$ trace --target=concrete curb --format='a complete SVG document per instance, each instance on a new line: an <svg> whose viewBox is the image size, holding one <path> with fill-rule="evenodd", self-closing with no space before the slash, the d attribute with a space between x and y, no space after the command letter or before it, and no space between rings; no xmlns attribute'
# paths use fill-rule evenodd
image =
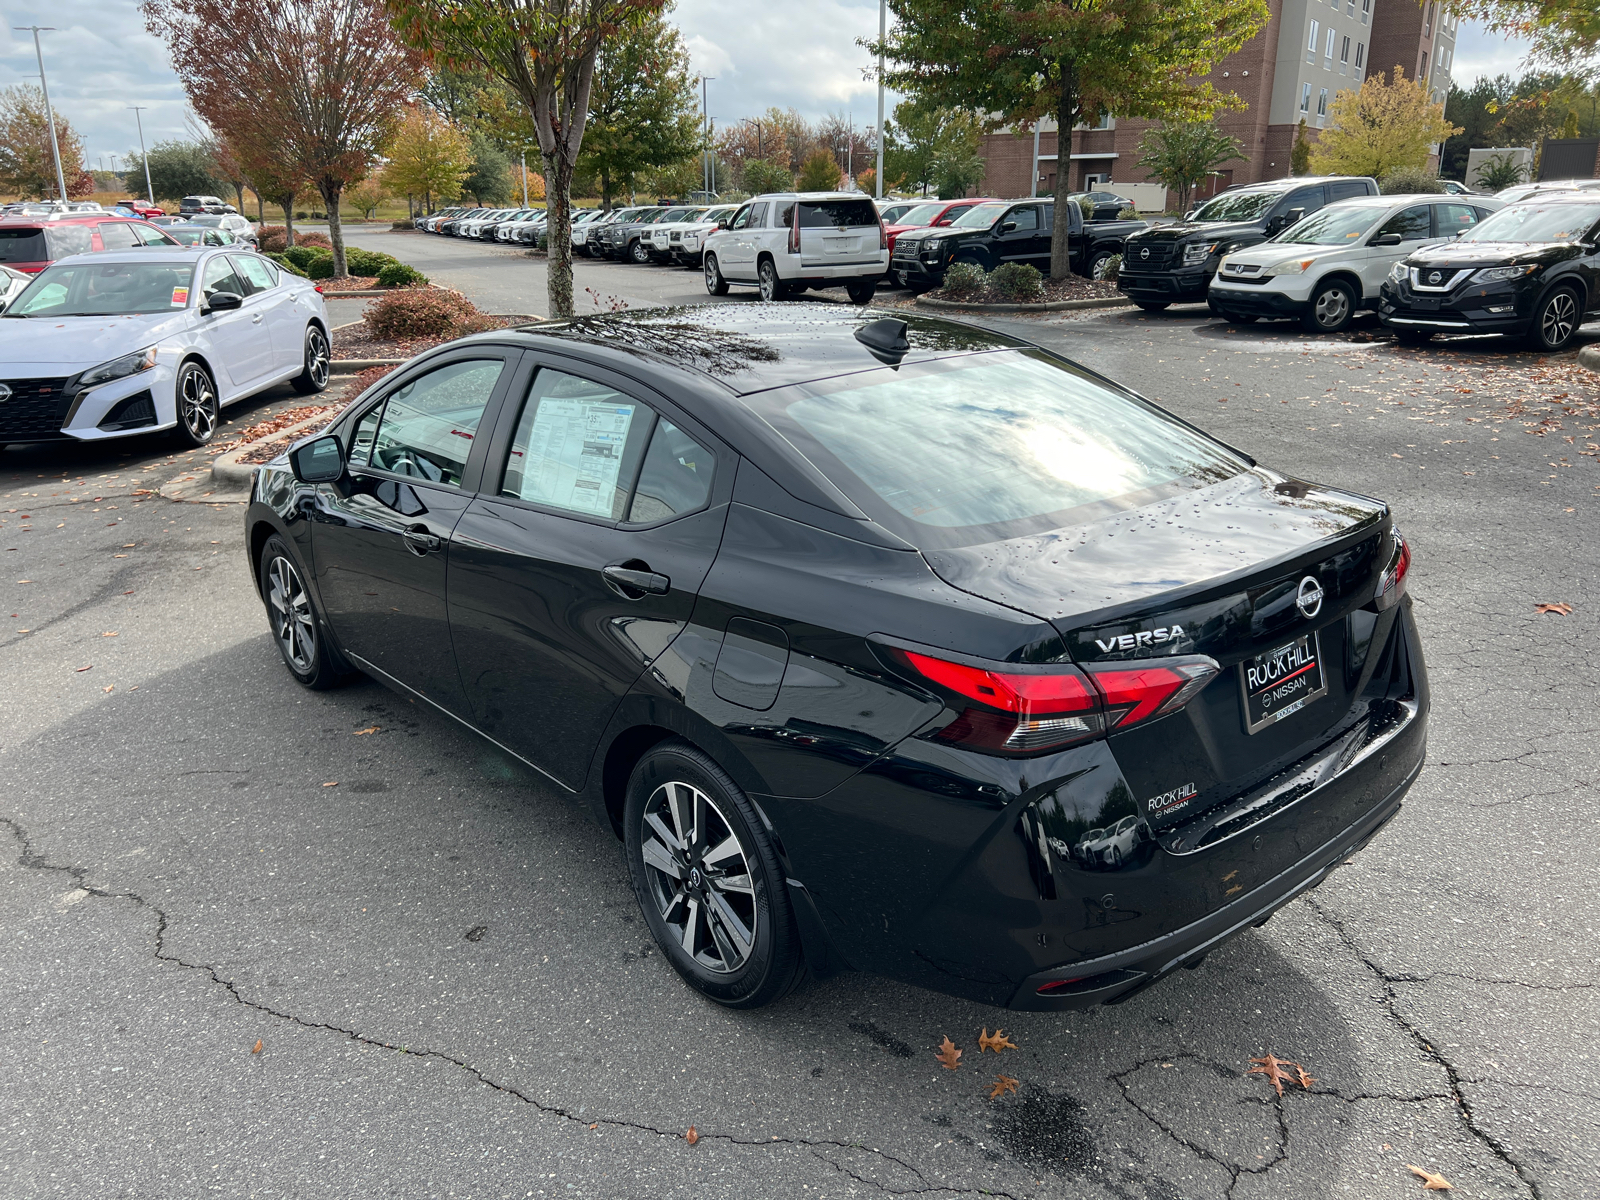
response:
<svg viewBox="0 0 1600 1200"><path fill-rule="evenodd" d="M330 360L330 370L336 373L353 375L374 367L383 366L400 365L410 360L395 358L378 359Z"/></svg>
<svg viewBox="0 0 1600 1200"><path fill-rule="evenodd" d="M322 294L325 300L344 298L377 298L405 289L395 288L386 288L384 289L363 289L326 291Z"/></svg>
<svg viewBox="0 0 1600 1200"><path fill-rule="evenodd" d="M218 456L211 462L211 475L214 483L228 489L249 491L257 464L244 464L238 461L240 457L258 447L256 443L247 443L237 449ZM268 440L277 440L294 434L317 423L326 421L325 417L318 416L307 419L273 433ZM334 382L330 378L330 390Z"/></svg>
<svg viewBox="0 0 1600 1200"><path fill-rule="evenodd" d="M1104 297L1076 300L1032 303L963 303L920 296L915 299L916 306L949 311L961 311L978 313L989 312L1054 312L1133 307L1135 302L1124 297Z"/></svg>
<svg viewBox="0 0 1600 1200"><path fill-rule="evenodd" d="M1580 349L1578 355L1578 361L1580 365L1593 371L1600 372L1600 344L1591 344Z"/></svg>
<svg viewBox="0 0 1600 1200"><path fill-rule="evenodd" d="M209 472L202 468L169 481L158 490L164 499L182 502L205 503L247 503L256 465L238 462L239 457L256 447L259 443L250 443L212 459ZM312 417L271 435L273 439L291 435L324 419L320 417ZM351 376L333 376L330 385L347 383Z"/></svg>

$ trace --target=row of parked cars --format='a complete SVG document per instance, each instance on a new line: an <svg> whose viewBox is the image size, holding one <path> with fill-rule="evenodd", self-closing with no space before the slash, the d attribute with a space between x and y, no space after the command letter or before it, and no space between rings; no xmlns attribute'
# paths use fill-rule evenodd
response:
<svg viewBox="0 0 1600 1200"><path fill-rule="evenodd" d="M1313 333L1338 333L1361 311L1371 311L1404 342L1420 345L1438 333L1497 333L1519 338L1538 350L1555 351L1569 345L1586 316L1600 311L1600 180L1522 186L1493 197L1468 193L1381 195L1374 179L1359 177L1297 177L1228 189L1188 213L1183 221L1133 231L1125 239L1117 288L1149 312L1177 303L1206 302L1217 315L1245 323L1266 319L1296 320Z"/></svg>

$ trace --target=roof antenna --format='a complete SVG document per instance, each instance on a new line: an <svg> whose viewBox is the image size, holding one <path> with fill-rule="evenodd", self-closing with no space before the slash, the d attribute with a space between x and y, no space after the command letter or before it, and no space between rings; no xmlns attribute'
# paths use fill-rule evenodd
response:
<svg viewBox="0 0 1600 1200"><path fill-rule="evenodd" d="M855 330L854 337L861 343L881 362L896 368L909 351L908 324L905 320L885 317L868 323Z"/></svg>

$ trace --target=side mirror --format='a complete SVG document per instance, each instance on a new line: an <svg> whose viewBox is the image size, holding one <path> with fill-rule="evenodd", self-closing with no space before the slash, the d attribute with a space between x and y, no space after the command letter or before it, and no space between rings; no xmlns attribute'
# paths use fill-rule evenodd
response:
<svg viewBox="0 0 1600 1200"><path fill-rule="evenodd" d="M1192 220L1197 210L1191 209L1183 214L1183 220L1187 222Z"/></svg>
<svg viewBox="0 0 1600 1200"><path fill-rule="evenodd" d="M242 305L243 299L240 295L230 292L220 291L208 295L202 308L202 313L239 309Z"/></svg>
<svg viewBox="0 0 1600 1200"><path fill-rule="evenodd" d="M1015 221L1004 221L999 227L999 233L1004 234L1012 232L1016 230L1017 226Z"/></svg>
<svg viewBox="0 0 1600 1200"><path fill-rule="evenodd" d="M345 467L341 445L337 437L330 435L318 437L295 447L289 452L289 460L292 472L297 480L304 483L334 482L343 476Z"/></svg>
<svg viewBox="0 0 1600 1200"><path fill-rule="evenodd" d="M1369 242L1369 246L1376 247L1399 246L1402 241L1401 235L1397 233L1385 233L1374 236Z"/></svg>
<svg viewBox="0 0 1600 1200"><path fill-rule="evenodd" d="M947 226L953 223L953 218L942 217L933 223L936 226Z"/></svg>

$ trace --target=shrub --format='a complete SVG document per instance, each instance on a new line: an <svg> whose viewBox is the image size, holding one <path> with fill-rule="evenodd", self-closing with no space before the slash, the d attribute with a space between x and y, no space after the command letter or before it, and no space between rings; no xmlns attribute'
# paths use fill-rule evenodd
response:
<svg viewBox="0 0 1600 1200"><path fill-rule="evenodd" d="M495 323L478 310L460 293L434 288L403 288L374 301L366 314L367 327L376 338L398 340L410 340L426 338L451 338L495 327Z"/></svg>
<svg viewBox="0 0 1600 1200"><path fill-rule="evenodd" d="M317 247L298 244L283 251L284 257L304 272L308 270L311 262L315 257L318 251Z"/></svg>
<svg viewBox="0 0 1600 1200"><path fill-rule="evenodd" d="M323 280L332 278L335 272L334 267L334 256L330 250L315 250L306 266L306 275L313 280Z"/></svg>
<svg viewBox="0 0 1600 1200"><path fill-rule="evenodd" d="M1082 216L1082 220L1086 223L1093 221L1095 216L1095 202L1087 195L1078 196L1076 201Z"/></svg>
<svg viewBox="0 0 1600 1200"><path fill-rule="evenodd" d="M1039 270L1030 264L1010 262L1003 264L990 273L987 279L989 293L994 299L1007 302L1031 302L1044 299L1043 277Z"/></svg>
<svg viewBox="0 0 1600 1200"><path fill-rule="evenodd" d="M378 275L386 266L398 262L392 256L378 252L352 247L346 247L346 263L350 274L364 277Z"/></svg>
<svg viewBox="0 0 1600 1200"><path fill-rule="evenodd" d="M297 232L295 238L296 245L331 250L332 244L328 236L320 232L312 231L308 232Z"/></svg>
<svg viewBox="0 0 1600 1200"><path fill-rule="evenodd" d="M270 225L262 224L258 229L258 246L264 252L280 252L284 250L286 245L286 228L281 225Z"/></svg>
<svg viewBox="0 0 1600 1200"><path fill-rule="evenodd" d="M401 288L425 285L429 282L427 277L409 265L394 261L384 266L377 274L377 282L380 287Z"/></svg>
<svg viewBox="0 0 1600 1200"><path fill-rule="evenodd" d="M943 287L943 291L946 297L952 299L976 299L981 297L985 291L987 278L981 266L975 263L958 262L951 265L946 272Z"/></svg>
<svg viewBox="0 0 1600 1200"><path fill-rule="evenodd" d="M1380 193L1387 195L1421 193L1444 193L1446 189L1440 179L1432 172L1418 168L1392 170L1378 181Z"/></svg>
<svg viewBox="0 0 1600 1200"><path fill-rule="evenodd" d="M308 212L301 210L297 210L294 214L294 218L297 220L306 220L309 216Z"/></svg>
<svg viewBox="0 0 1600 1200"><path fill-rule="evenodd" d="M1120 272L1121 254L1115 254L1104 259L1097 265L1094 275L1095 279L1113 283L1117 281Z"/></svg>
<svg viewBox="0 0 1600 1200"><path fill-rule="evenodd" d="M280 268L289 273L302 278L308 278L306 271L291 261L285 253L279 252L266 252L266 256L276 263Z"/></svg>
<svg viewBox="0 0 1600 1200"><path fill-rule="evenodd" d="M404 231L413 230L416 228L414 220L410 219L395 220L390 227L394 231Z"/></svg>
<svg viewBox="0 0 1600 1200"><path fill-rule="evenodd" d="M398 364L371 367L357 374L345 390L344 397L348 399L356 398L377 382L398 368Z"/></svg>

